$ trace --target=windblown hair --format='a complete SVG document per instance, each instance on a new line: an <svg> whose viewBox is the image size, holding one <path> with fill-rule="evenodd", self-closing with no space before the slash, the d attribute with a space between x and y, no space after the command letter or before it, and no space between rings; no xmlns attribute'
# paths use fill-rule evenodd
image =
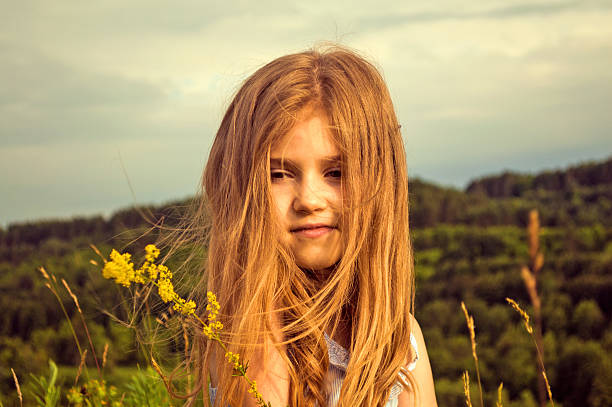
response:
<svg viewBox="0 0 612 407"><path fill-rule="evenodd" d="M217 294L221 307L219 318L225 327L221 332L230 349L248 360L269 351L267 342L276 347L287 364L290 376L290 406L328 405L324 380L329 364L323 332L326 326L336 327L342 314L350 316L351 333L350 360L340 396L339 406L384 406L400 371L414 355L410 345L410 315L413 305L413 265L408 223L408 185L404 149L400 129L386 85L375 67L352 51L335 46L280 57L259 69L246 80L229 105L216 136L203 176L203 198L196 221L206 214L210 217L211 225L205 276L207 288ZM341 153L343 192L348 200L342 211L344 251L331 276L321 284L316 285L310 272L299 268L290 253L279 241L273 201L271 197L270 150L293 128L304 109L315 109L327 115L331 133ZM210 359L217 346L201 340L200 367L204 379L212 359L219 378L216 405L242 405L248 385L242 380L232 378L232 368L221 354ZM405 385L407 391L416 391L412 376L407 372L411 386Z"/></svg>

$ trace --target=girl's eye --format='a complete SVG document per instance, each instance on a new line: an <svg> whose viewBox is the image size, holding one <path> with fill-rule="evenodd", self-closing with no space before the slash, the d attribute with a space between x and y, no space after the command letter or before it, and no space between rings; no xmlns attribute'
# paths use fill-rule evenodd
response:
<svg viewBox="0 0 612 407"><path fill-rule="evenodd" d="M280 180L285 178L289 175L288 174L286 171L272 170L270 175L272 180Z"/></svg>
<svg viewBox="0 0 612 407"><path fill-rule="evenodd" d="M328 171L326 175L333 178L341 178L341 170L339 169L334 169L329 171Z"/></svg>

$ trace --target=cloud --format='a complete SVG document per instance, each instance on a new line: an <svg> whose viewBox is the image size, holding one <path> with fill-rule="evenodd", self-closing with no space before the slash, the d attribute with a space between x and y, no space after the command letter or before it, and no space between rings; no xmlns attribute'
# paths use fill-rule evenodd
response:
<svg viewBox="0 0 612 407"><path fill-rule="evenodd" d="M612 107L612 5L607 1L531 1L519 0L415 2L384 1L376 3L245 1L211 4L195 1L169 5L163 1L128 2L70 3L12 2L2 9L0 43L3 62L0 66L0 181L2 221L45 215L93 211L130 204L131 198L118 157L119 150L140 202L161 202L193 193L215 130L233 93L245 77L273 58L308 47L321 40L339 40L369 56L381 68L389 86L405 134L410 172L431 179L462 185L469 178L503 167L538 168L545 163L568 162L575 150L577 158L612 149L609 133Z"/></svg>
<svg viewBox="0 0 612 407"><path fill-rule="evenodd" d="M566 0L562 1L552 0L528 1L520 0L516 1L508 0L473 2L452 0L429 3L400 3L392 1L377 3L365 12L361 6L342 11L337 9L338 14L346 14L356 22L354 25L359 27L360 31L377 31L396 26L421 25L452 21L475 21L490 20L494 21L533 17L550 17L564 12L577 13L588 11L610 11L612 4L604 0L581 1ZM304 11L313 7L303 7Z"/></svg>
<svg viewBox="0 0 612 407"><path fill-rule="evenodd" d="M88 71L76 69L38 52L20 49L2 44L0 49L5 61L0 67L0 77L7 78L2 85L3 91L0 97L0 115L5 118L0 124L0 131L3 136L2 145L29 144L56 142L72 139L83 139L100 137L111 139L131 133L138 136L143 131L135 131L140 127L149 127L146 122L166 97L164 90L150 83L97 72L93 70Z"/></svg>

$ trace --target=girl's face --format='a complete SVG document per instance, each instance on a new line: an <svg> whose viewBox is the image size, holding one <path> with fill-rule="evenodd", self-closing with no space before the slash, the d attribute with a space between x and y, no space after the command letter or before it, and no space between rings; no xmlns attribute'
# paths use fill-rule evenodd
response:
<svg viewBox="0 0 612 407"><path fill-rule="evenodd" d="M340 215L342 196L341 178L342 178L340 153L332 139L327 118L323 112L313 111L303 116L292 129L277 145L273 145L270 154L271 190L281 228L281 242L285 244L293 254L297 265L302 268L318 271L326 271L340 259L343 249L341 234Z"/></svg>

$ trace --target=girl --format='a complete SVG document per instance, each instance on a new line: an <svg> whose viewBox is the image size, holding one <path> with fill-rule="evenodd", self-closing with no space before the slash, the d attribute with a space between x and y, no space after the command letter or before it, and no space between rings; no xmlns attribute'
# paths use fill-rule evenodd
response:
<svg viewBox="0 0 612 407"><path fill-rule="evenodd" d="M405 155L399 126L385 82L374 66L350 50L336 47L284 56L266 64L245 81L228 108L215 139L203 177L204 203L199 209L210 216L211 223L206 284L219 298L223 338L231 350L249 362L247 374L257 382L260 393L275 406L436 406L432 375L422 334L412 312L414 293L412 253L408 224L408 188ZM216 344L202 341L203 347L200 354L201 384L210 381L211 400L217 406L255 406L244 379L232 377L233 370Z"/></svg>

